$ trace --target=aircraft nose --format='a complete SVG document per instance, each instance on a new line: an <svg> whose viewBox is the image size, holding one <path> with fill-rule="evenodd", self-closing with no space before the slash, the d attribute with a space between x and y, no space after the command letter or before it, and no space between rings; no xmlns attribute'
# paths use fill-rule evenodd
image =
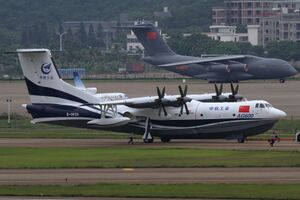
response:
<svg viewBox="0 0 300 200"><path fill-rule="evenodd" d="M284 111L277 109L274 108L273 115L274 118L283 118L287 116L287 115Z"/></svg>
<svg viewBox="0 0 300 200"><path fill-rule="evenodd" d="M288 70L288 72L289 76L293 76L297 74L298 72L294 67L289 64L286 64L289 66L285 66Z"/></svg>

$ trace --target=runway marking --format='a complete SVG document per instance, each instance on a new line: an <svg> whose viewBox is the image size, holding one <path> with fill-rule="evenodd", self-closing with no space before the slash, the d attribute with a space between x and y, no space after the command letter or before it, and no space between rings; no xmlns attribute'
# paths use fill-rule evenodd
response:
<svg viewBox="0 0 300 200"><path fill-rule="evenodd" d="M136 169L132 168L124 168L121 170L126 171L134 171Z"/></svg>

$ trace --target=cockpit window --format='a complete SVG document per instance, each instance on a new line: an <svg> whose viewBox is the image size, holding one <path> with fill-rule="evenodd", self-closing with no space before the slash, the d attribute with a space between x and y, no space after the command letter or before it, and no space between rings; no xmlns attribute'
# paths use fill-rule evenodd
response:
<svg viewBox="0 0 300 200"><path fill-rule="evenodd" d="M272 105L268 103L267 103L264 105L268 108L272 108Z"/></svg>
<svg viewBox="0 0 300 200"><path fill-rule="evenodd" d="M255 108L259 108L259 103L256 103Z"/></svg>
<svg viewBox="0 0 300 200"><path fill-rule="evenodd" d="M265 108L265 105L261 103L260 102L259 108Z"/></svg>

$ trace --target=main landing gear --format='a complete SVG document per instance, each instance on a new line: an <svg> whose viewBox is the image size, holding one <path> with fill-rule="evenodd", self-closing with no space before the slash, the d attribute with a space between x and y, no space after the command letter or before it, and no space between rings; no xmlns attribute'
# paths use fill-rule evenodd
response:
<svg viewBox="0 0 300 200"><path fill-rule="evenodd" d="M237 139L238 141L238 143L245 143L246 138L245 137L241 137Z"/></svg>
<svg viewBox="0 0 300 200"><path fill-rule="evenodd" d="M280 79L279 82L281 83L285 83L285 79Z"/></svg>
<svg viewBox="0 0 300 200"><path fill-rule="evenodd" d="M150 132L151 126L150 119L149 116L146 120L145 125L145 132L142 138L144 143L152 143L154 142L154 138L152 136ZM170 142L170 139L168 138L162 137L160 138L161 142L166 143Z"/></svg>
<svg viewBox="0 0 300 200"><path fill-rule="evenodd" d="M150 119L151 118L147 117L145 125L145 134L144 132L143 139L142 137L144 143L153 143L154 139L151 135L150 130L151 128Z"/></svg>
<svg viewBox="0 0 300 200"><path fill-rule="evenodd" d="M169 143L171 140L172 139L162 137L160 138L161 142L165 143Z"/></svg>

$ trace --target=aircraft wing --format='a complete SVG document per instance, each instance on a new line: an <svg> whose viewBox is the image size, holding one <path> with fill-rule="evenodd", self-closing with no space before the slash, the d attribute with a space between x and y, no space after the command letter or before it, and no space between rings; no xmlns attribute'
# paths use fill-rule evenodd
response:
<svg viewBox="0 0 300 200"><path fill-rule="evenodd" d="M181 103L179 101L180 96L178 95L174 95L170 96L167 96L162 99L160 99L156 96L143 97L135 98L131 98L122 100L118 100L103 102L92 104L89 105L124 105L133 108L157 108L162 104L164 104L164 106L168 106L177 107L181 106ZM188 99L185 101L190 101L193 99ZM88 104L83 104L86 105Z"/></svg>
<svg viewBox="0 0 300 200"><path fill-rule="evenodd" d="M213 62L230 61L242 59L247 57L244 55L234 55L232 56L223 56L208 58L203 58L195 59L188 61L177 62L171 63L166 64L158 65L158 67L163 67L178 66L182 65L197 64L203 64Z"/></svg>

